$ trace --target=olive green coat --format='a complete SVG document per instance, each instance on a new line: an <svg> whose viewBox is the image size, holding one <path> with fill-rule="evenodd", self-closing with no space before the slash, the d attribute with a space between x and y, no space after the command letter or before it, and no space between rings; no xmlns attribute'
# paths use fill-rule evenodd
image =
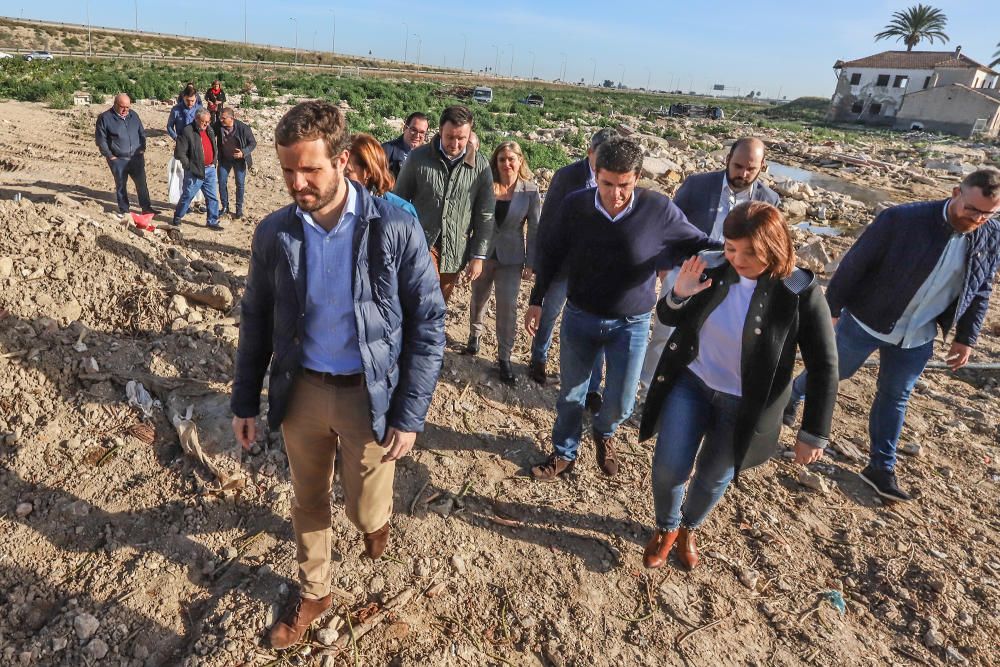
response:
<svg viewBox="0 0 1000 667"><path fill-rule="evenodd" d="M404 163L393 191L397 195L411 202L416 209L419 221L425 233L428 247L432 248L439 243L441 252L439 267L441 273L459 272L470 257L489 257L495 229L494 213L495 205L492 174L487 159L469 146L463 160L450 173L436 139L413 150Z"/></svg>

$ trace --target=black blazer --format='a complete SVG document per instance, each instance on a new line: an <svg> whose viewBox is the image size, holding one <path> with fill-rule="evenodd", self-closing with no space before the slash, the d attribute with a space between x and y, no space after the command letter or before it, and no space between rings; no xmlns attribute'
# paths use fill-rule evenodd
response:
<svg viewBox="0 0 1000 667"><path fill-rule="evenodd" d="M185 127L178 137L175 148L174 156L181 164L185 172L189 172L195 177L201 179L205 178L204 152L200 135L196 128L194 122ZM214 131L210 125L205 129L215 152L213 165L218 165L218 147Z"/></svg>
<svg viewBox="0 0 1000 667"><path fill-rule="evenodd" d="M839 379L835 339L827 303L812 273L797 268L789 278L781 280L765 275L759 278L751 300L742 336L741 361L742 398L738 411L734 440L736 471L759 465L773 455L782 423L782 414L789 398L797 347L801 352L808 373L805 406L799 439L823 448L828 442ZM700 330L708 316L726 297L730 285L738 281L738 274L718 251L703 253L710 266L705 275L712 280L712 286L674 308L668 303L669 295L657 303L656 312L662 323L676 327L660 359L644 405L639 436L640 441L650 438L658 429L662 405L678 375L697 357Z"/></svg>
<svg viewBox="0 0 1000 667"><path fill-rule="evenodd" d="M588 159L584 158L563 167L556 171L544 198L539 219L538 227L537 248L544 248L546 235L557 225L559 212L562 202L568 194L587 187L590 170ZM537 272L537 252L528 265Z"/></svg>
<svg viewBox="0 0 1000 667"><path fill-rule="evenodd" d="M243 152L244 156L243 161L248 169L252 168L252 153L255 149L257 144L251 128L246 123L234 118L234 129L236 144ZM220 124L217 145L217 149L220 163L222 160L222 140L224 129ZM238 164L241 160L233 160Z"/></svg>

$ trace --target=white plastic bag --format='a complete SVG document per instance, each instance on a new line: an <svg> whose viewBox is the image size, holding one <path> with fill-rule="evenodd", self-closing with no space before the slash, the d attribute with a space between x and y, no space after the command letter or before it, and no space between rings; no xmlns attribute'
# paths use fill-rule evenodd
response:
<svg viewBox="0 0 1000 667"><path fill-rule="evenodd" d="M167 170L168 184L168 200L171 205L176 205L180 200L183 189L184 177L184 171L182 166L178 160L172 157L169 162ZM199 189L191 203L204 202L204 196Z"/></svg>

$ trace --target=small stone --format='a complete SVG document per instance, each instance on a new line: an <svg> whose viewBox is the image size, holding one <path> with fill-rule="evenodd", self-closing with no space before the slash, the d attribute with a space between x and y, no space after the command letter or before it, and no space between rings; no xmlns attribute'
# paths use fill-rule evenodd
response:
<svg viewBox="0 0 1000 667"><path fill-rule="evenodd" d="M904 454L911 456L917 457L921 456L922 452L922 445L915 443L905 443L900 447L899 451Z"/></svg>
<svg viewBox="0 0 1000 667"><path fill-rule="evenodd" d="M380 593L384 590L385 586L385 581L384 577L380 575L375 575L372 579L369 585L369 590L372 594L376 594Z"/></svg>
<svg viewBox="0 0 1000 667"><path fill-rule="evenodd" d="M926 633L923 640L925 645L929 648L936 648L942 646L944 643L944 638L938 630L932 627Z"/></svg>
<svg viewBox="0 0 1000 667"><path fill-rule="evenodd" d="M957 622L960 627L967 628L972 627L975 623L973 617L965 611L958 613Z"/></svg>
<svg viewBox="0 0 1000 667"><path fill-rule="evenodd" d="M946 662L952 662L963 665L968 664L969 660L958 651L958 650L951 646L946 648Z"/></svg>
<svg viewBox="0 0 1000 667"><path fill-rule="evenodd" d="M68 644L68 641L65 637L59 636L52 638L51 647L52 652L55 653L59 652L65 649Z"/></svg>
<svg viewBox="0 0 1000 667"><path fill-rule="evenodd" d="M13 269L13 261L11 257L5 257L0 257L0 278L6 278L12 275Z"/></svg>
<svg viewBox="0 0 1000 667"><path fill-rule="evenodd" d="M101 660L108 654L109 650L108 644L100 638L95 638L82 650L85 654L96 660Z"/></svg>
<svg viewBox="0 0 1000 667"><path fill-rule="evenodd" d="M946 480L950 480L953 477L954 473L953 469L949 467L941 467L940 472L941 476Z"/></svg>
<svg viewBox="0 0 1000 667"><path fill-rule="evenodd" d="M945 553L934 549L929 549L928 552L932 557L939 559L945 559L949 556Z"/></svg>
<svg viewBox="0 0 1000 667"><path fill-rule="evenodd" d="M15 513L18 519L23 519L32 513L33 509L32 503L28 502L23 502L16 505Z"/></svg>
<svg viewBox="0 0 1000 667"><path fill-rule="evenodd" d="M30 665L34 659L34 655L33 651L29 650L27 651L23 651L18 654L18 658L19 662L23 665Z"/></svg>
<svg viewBox="0 0 1000 667"><path fill-rule="evenodd" d="M813 473L803 468L799 473L797 482L803 486L817 491L823 494L829 493L829 488L825 480L821 475Z"/></svg>
<svg viewBox="0 0 1000 667"><path fill-rule="evenodd" d="M231 560L237 558L239 554L238 550L231 546L227 546L223 551L223 557L227 560Z"/></svg>
<svg viewBox="0 0 1000 667"><path fill-rule="evenodd" d="M467 567L465 562L463 558L457 554L456 554L451 557L450 561L452 565L455 569L457 573L464 576L467 572Z"/></svg>
<svg viewBox="0 0 1000 667"><path fill-rule="evenodd" d="M183 317L189 311L189 306L185 297L179 294L174 294L171 298L169 307L172 312Z"/></svg>
<svg viewBox="0 0 1000 667"><path fill-rule="evenodd" d="M759 575L755 570L748 568L744 568L739 571L738 576L740 583L751 590L755 590L759 579Z"/></svg>
<svg viewBox="0 0 1000 667"><path fill-rule="evenodd" d="M57 266L51 273L51 278L55 280L62 281L66 280L68 276L65 268L61 266Z"/></svg>
<svg viewBox="0 0 1000 667"><path fill-rule="evenodd" d="M88 357L83 364L83 371L89 373L98 373L100 370L98 363L94 357Z"/></svg>
<svg viewBox="0 0 1000 667"><path fill-rule="evenodd" d="M339 637L339 632L336 630L328 628L322 628L316 632L316 637L317 641L325 646L331 646L336 642Z"/></svg>
<svg viewBox="0 0 1000 667"><path fill-rule="evenodd" d="M73 626L77 636L81 640L86 640L91 638L97 631L100 625L99 620L91 614L83 613L74 618L73 622Z"/></svg>

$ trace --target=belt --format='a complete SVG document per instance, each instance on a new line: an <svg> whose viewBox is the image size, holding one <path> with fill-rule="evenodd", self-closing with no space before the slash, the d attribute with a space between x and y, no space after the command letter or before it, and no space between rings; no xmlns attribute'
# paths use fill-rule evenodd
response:
<svg viewBox="0 0 1000 667"><path fill-rule="evenodd" d="M352 387L362 385L364 380L364 375L361 373L347 375L322 372L303 367L302 369L305 374L320 380L325 384L340 387Z"/></svg>

